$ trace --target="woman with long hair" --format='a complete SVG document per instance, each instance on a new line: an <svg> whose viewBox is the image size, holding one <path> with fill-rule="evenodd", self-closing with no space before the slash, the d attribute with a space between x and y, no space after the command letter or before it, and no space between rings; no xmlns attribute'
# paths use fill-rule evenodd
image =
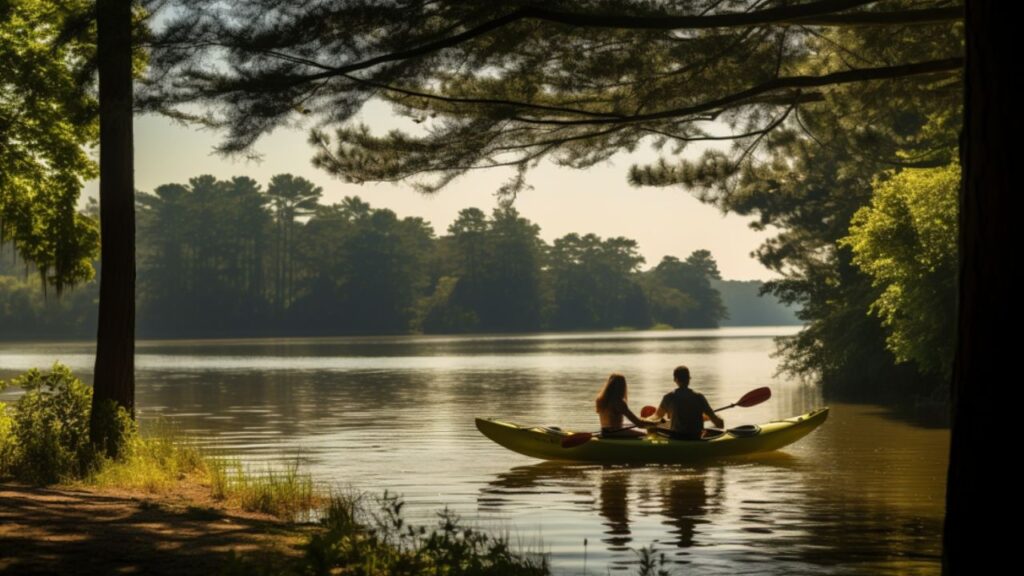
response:
<svg viewBox="0 0 1024 576"><path fill-rule="evenodd" d="M634 414L627 405L628 396L626 379L622 374L612 373L595 400L596 410L599 416L601 425L601 435L605 437L613 436L618 437L634 437L643 436L647 433L641 429L647 426L652 426L657 423L643 420ZM623 422L625 417L639 429L623 429Z"/></svg>

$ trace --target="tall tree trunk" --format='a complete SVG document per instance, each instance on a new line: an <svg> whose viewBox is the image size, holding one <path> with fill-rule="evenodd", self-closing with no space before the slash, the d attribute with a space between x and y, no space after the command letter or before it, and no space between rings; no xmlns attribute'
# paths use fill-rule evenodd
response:
<svg viewBox="0 0 1024 576"><path fill-rule="evenodd" d="M132 3L128 0L98 0L96 6L98 49L100 118L100 187L101 263L100 296L91 435L93 442L103 442L102 422L97 419L104 412L98 409L111 399L134 415L135 251L135 231L133 165L132 24Z"/></svg>
<svg viewBox="0 0 1024 576"><path fill-rule="evenodd" d="M275 256L275 313L277 317L278 328L283 325L284 309L284 274L285 258L284 251L285 241L284 236L285 232L282 209L279 205L277 208L277 233L276 242L277 248Z"/></svg>
<svg viewBox="0 0 1024 576"><path fill-rule="evenodd" d="M1007 380L1005 374L1020 374L1008 339L1000 334L1003 328L1012 327L1007 312L1016 300L1010 293L1010 272L1015 269L1012 260L1003 256L1011 250L1010 222L1019 214L1011 204L1009 144L1019 122L1019 110L1011 110L1010 93L1012 46L1005 12L998 14L995 2L969 0L966 4L966 66L964 127L961 138L961 159L963 174L960 208L960 278L958 339L952 379L952 431L943 552L943 574L985 573L984 564L1007 558L992 544L983 548L971 548L979 530L997 513L997 495L1010 495L999 491L997 485L1005 485L998 472L979 451L985 436L994 436L990 421L1006 415L988 414L999 407L995 392L1009 393L1004 384L1013 385L1014 378Z"/></svg>
<svg viewBox="0 0 1024 576"><path fill-rule="evenodd" d="M285 309L290 308L293 297L293 240L292 236L294 229L294 216L291 213L287 222L286 237L286 267L285 290Z"/></svg>

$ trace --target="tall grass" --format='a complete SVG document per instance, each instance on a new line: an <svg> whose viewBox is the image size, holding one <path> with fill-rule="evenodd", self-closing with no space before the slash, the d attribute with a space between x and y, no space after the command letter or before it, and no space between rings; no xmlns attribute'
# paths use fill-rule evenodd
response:
<svg viewBox="0 0 1024 576"><path fill-rule="evenodd" d="M267 467L261 471L254 472L250 467L243 467L239 460L220 457L208 457L205 461L212 494L215 498L236 501L245 510L262 512L293 521L309 521L315 514L323 499L316 489L310 474L300 471L300 463L296 461L282 468Z"/></svg>
<svg viewBox="0 0 1024 576"><path fill-rule="evenodd" d="M202 483L208 476L208 457L196 442L167 425L158 423L155 430L145 435L135 435L128 442L121 457L115 459L105 458L95 470L83 479L84 483L95 486L145 490L149 492L164 492L172 489L183 481Z"/></svg>

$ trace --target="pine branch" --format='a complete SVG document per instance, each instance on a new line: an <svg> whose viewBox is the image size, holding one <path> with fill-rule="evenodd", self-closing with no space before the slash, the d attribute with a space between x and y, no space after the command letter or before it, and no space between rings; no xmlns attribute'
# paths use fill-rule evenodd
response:
<svg viewBox="0 0 1024 576"><path fill-rule="evenodd" d="M937 23L962 19L962 7L885 12L871 12L848 14L834 14L840 11L875 3L875 0L824 0L804 4L783 6L750 12L689 16L658 15L654 16L639 16L588 14L552 11L537 7L526 7L478 25L461 33L406 50L390 53L304 77L308 81L343 75L387 63L417 58L456 46L522 20L534 19L578 27L647 30L693 30L774 25L829 26L916 24Z"/></svg>
<svg viewBox="0 0 1024 576"><path fill-rule="evenodd" d="M799 76L778 78L739 92L688 107L671 109L653 113L636 115L617 119L567 120L520 117L514 119L524 123L535 124L570 125L622 123L635 123L679 117L717 109L744 105L752 98L779 90L822 87L875 80L891 79L926 74L959 71L963 66L963 57L945 59L895 66L849 70L818 76Z"/></svg>

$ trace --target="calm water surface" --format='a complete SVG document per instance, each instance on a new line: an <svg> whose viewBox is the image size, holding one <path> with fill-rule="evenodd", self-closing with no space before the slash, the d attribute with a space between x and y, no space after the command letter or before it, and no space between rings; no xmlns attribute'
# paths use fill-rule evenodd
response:
<svg viewBox="0 0 1024 576"><path fill-rule="evenodd" d="M383 488L404 495L412 518L431 523L434 512L447 505L472 523L507 532L527 547L547 551L557 574L629 573L636 568L638 547L653 546L682 574L937 574L949 431L917 427L874 407L835 405L825 426L785 451L697 467L614 467L542 463L504 450L477 433L472 418L492 415L521 423L554 424L584 431L598 427L592 399L610 371L626 374L633 408L655 403L672 387L671 370L679 363L690 365L694 388L706 394L714 406L730 404L751 389L769 384L775 397L760 406L723 412L729 426L795 415L825 404L814 389L776 376L773 337L794 332L788 328L735 328L723 330L499 336L140 342L137 349L137 400L142 420L169 415L185 429L258 466L300 457L319 481L380 492ZM92 344L0 344L0 379L59 360L91 380Z"/></svg>

